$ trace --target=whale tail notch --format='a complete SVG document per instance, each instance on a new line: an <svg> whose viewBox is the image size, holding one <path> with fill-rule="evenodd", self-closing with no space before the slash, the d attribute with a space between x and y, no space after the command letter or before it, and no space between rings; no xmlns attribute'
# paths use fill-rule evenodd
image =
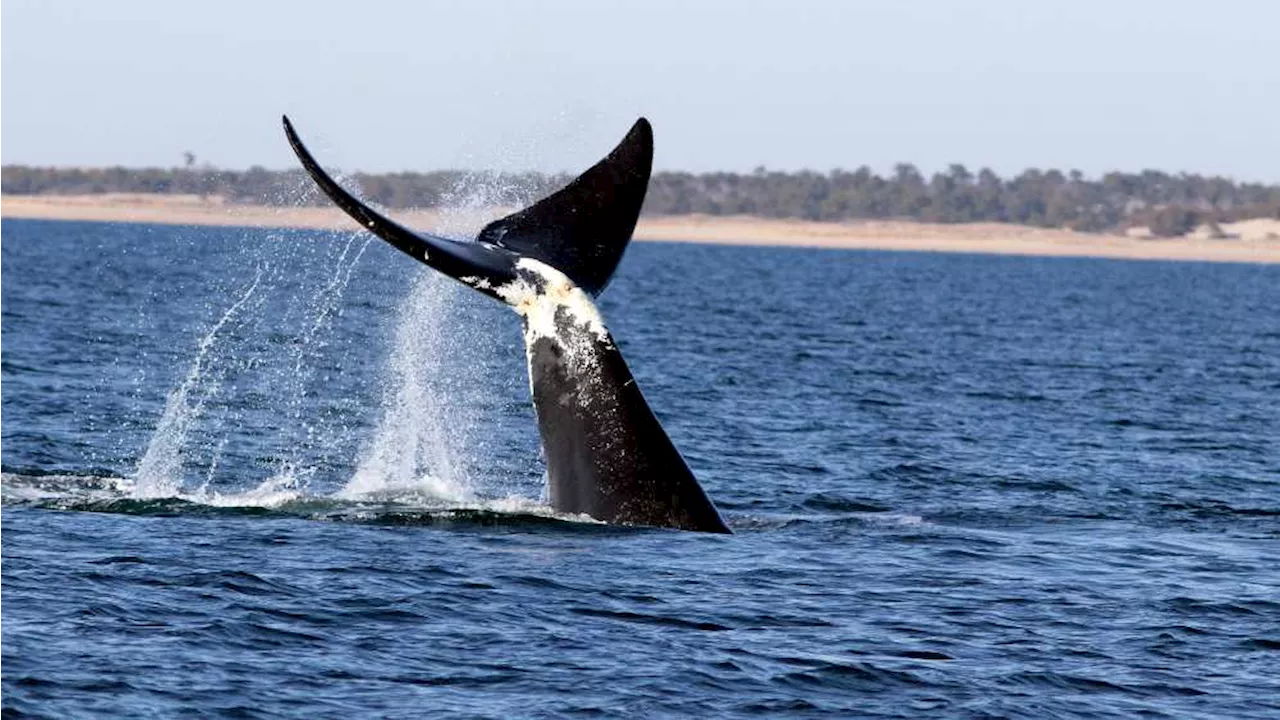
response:
<svg viewBox="0 0 1280 720"><path fill-rule="evenodd" d="M650 123L643 117L638 119L625 137L611 153L559 191L524 209L491 223L481 230L477 239L543 262L559 270L592 296L598 296L610 280L633 234L645 196L651 172L653 152L653 135Z"/></svg>
<svg viewBox="0 0 1280 720"><path fill-rule="evenodd" d="M522 257L536 259L559 270L590 295L597 297L612 277L630 241L645 195L652 166L653 138L650 122L640 117L620 144L606 157L558 191L528 207L483 227L475 243L465 243L411 230L387 218L347 191L323 170L298 137L287 117L282 119L289 142L309 174L334 203L364 227L415 259L501 300L492 289L515 278L515 263Z"/></svg>

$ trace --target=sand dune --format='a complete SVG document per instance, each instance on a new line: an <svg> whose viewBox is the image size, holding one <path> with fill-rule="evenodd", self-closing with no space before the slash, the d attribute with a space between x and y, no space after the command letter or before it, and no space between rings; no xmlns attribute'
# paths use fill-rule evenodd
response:
<svg viewBox="0 0 1280 720"><path fill-rule="evenodd" d="M743 217L694 216L643 217L635 235L638 240L689 242L717 244L1057 256L1067 256L1267 263L1280 263L1280 220L1260 219L1222 225L1229 239L1212 239L1202 236L1171 239L1151 239L1119 235L1100 235L996 223L934 224L899 221L868 221L833 223ZM357 225L337 209L328 207L280 207L238 204L192 196L129 194L82 196L0 196L0 213L3 217L143 223L329 229L355 229ZM457 225L458 216L424 209L393 213L405 225L427 229Z"/></svg>

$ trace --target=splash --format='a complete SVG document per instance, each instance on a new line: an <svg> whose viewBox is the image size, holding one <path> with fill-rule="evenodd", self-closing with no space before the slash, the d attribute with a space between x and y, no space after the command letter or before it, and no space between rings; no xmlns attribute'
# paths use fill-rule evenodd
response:
<svg viewBox="0 0 1280 720"><path fill-rule="evenodd" d="M235 319L254 297L263 278L265 268L260 266L253 281L199 342L195 359L183 381L168 395L161 418L134 475L133 496L140 498L174 497L180 489L184 446L191 427L199 418L208 399L217 392L218 382L205 383L206 366L223 330Z"/></svg>
<svg viewBox="0 0 1280 720"><path fill-rule="evenodd" d="M310 411L306 404L315 394L316 367L328 344L328 332L354 271L372 239L349 233L341 243L302 244L285 234L271 234L263 245L246 244L245 251L257 255L255 277L200 340L186 375L167 396L162 414L132 477L133 497L141 499L182 497L186 471L205 466L198 494L210 495L224 451L244 444L235 435L257 431L245 418L245 395L270 395L282 415L271 422L275 435L269 442L282 450L264 452L276 458L264 483L281 488L304 488L314 473L317 454L329 449L335 431L331 418ZM318 264L307 257L318 253L323 260Z"/></svg>
<svg viewBox="0 0 1280 720"><path fill-rule="evenodd" d="M251 507L274 508L304 498L304 491L299 488L292 478L276 476L266 480L256 487L242 492L224 493L212 491L205 487L193 494L179 495L179 498L193 503L215 507Z"/></svg>
<svg viewBox="0 0 1280 720"><path fill-rule="evenodd" d="M402 305L381 381L381 401L372 430L366 438L351 432L363 423L352 420L352 407L332 398L328 372L343 371L333 347L333 327L350 281L373 236L363 232L299 243L296 236L283 232L243 246L258 269L252 284L235 291L233 303L201 338L187 372L167 396L161 416L131 479L131 496L137 499L173 498L215 504L222 498L312 498L326 496L340 486L333 497L464 503L501 495L501 481L486 476L486 437L477 434L479 408L496 406L479 352L491 350L492 338L470 318L475 308L461 298L458 284L425 268L420 271ZM466 178L448 193L436 232L466 237L537 190L481 175ZM328 485L313 492L312 483Z"/></svg>
<svg viewBox="0 0 1280 720"><path fill-rule="evenodd" d="M460 309L462 286L432 270L421 271L400 314L386 379L388 384L379 421L361 453L354 474L336 496L347 499L389 498L471 504L494 483L473 474L470 469L485 466L475 410L486 391L475 357L477 343L486 344L484 334L473 325L462 321ZM510 211L512 206L526 201L535 189L487 175L473 175L464 178L445 195L435 232L461 238L473 236L484 224Z"/></svg>
<svg viewBox="0 0 1280 720"><path fill-rule="evenodd" d="M350 499L307 495L295 488L283 487L269 480L245 491L223 492L204 490L160 498L137 498L130 492L131 482L128 478L88 475L28 475L0 472L0 501L6 506L23 506L72 511L134 515L244 516L283 515L318 521L409 525L486 525L503 524L519 527L554 527L570 531L588 530L605 524L588 516L557 512L545 504L519 496L456 503L425 494Z"/></svg>
<svg viewBox="0 0 1280 720"><path fill-rule="evenodd" d="M472 497L471 484L461 465L459 451L465 441L463 424L457 421L457 407L449 402L459 384L448 366L450 311L459 288L451 280L431 271L422 271L415 280L405 308L401 313L388 369L390 387L384 395L381 417L359 460L354 475L338 495L348 498L394 493L421 493L464 502Z"/></svg>
<svg viewBox="0 0 1280 720"><path fill-rule="evenodd" d="M434 231L448 237L473 238L486 223L512 212L522 205L533 190L532 185L521 183L518 178L492 174L476 174L465 176L458 180L452 188L442 194L440 211L437 218L437 226Z"/></svg>
<svg viewBox="0 0 1280 720"><path fill-rule="evenodd" d="M310 414L307 405L308 396L314 392L315 369L329 343L328 332L341 307L341 303L354 271L373 239L367 235L350 234L332 267L331 275L315 292L307 306L310 317L303 319L305 327L291 346L292 361L284 380L288 398L285 403L286 421L283 426L303 434L290 442L290 450L279 461L274 479L283 482L291 482L296 486L305 486L314 469L313 463L337 429L329 426L326 416Z"/></svg>

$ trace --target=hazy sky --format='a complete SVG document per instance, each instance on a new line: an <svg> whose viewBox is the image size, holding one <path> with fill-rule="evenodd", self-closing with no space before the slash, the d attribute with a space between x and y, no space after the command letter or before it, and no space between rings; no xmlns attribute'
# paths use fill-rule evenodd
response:
<svg viewBox="0 0 1280 720"><path fill-rule="evenodd" d="M134 1L4 0L2 12L2 161L43 165L178 165L186 149L219 167L294 166L278 124L286 111L326 165L371 171L473 168L579 170L609 149L639 114L654 121L659 169L710 170L872 168L883 173L902 160L932 172L954 161L1007 174L1031 166L1081 169L1088 174L1145 168L1223 174L1246 180L1280 181L1280 2L1187 1L791 2L708 1L379 2L374 0Z"/></svg>

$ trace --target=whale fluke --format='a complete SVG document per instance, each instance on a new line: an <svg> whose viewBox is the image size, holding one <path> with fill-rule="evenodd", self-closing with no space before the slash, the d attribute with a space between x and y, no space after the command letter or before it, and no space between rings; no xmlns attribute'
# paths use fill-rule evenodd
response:
<svg viewBox="0 0 1280 720"><path fill-rule="evenodd" d="M641 117L613 152L558 192L525 209L487 225L473 244L410 231L367 206L341 187L315 162L285 117L285 133L306 170L328 196L360 224L410 256L512 307L522 318L531 390L547 465L548 487L552 507L561 512L582 513L606 522L726 533L730 531L648 406L592 299L608 284L634 231L651 171L653 142L650 124Z"/></svg>
<svg viewBox="0 0 1280 720"><path fill-rule="evenodd" d="M283 115L282 122L289 142L305 169L324 193L337 205L361 225L406 254L455 279L473 278L477 281L467 283L476 289L498 299L494 288L512 281L516 278L515 262L519 259L511 252L476 243L464 243L433 235L418 233L406 228L371 208L348 192L323 170L297 135L288 117Z"/></svg>
<svg viewBox="0 0 1280 720"><path fill-rule="evenodd" d="M645 118L639 118L621 142L610 154L563 188L529 207L491 223L480 231L477 239L544 262L562 272L593 297L598 296L612 276L633 234L646 192L652 166L653 138L651 126Z"/></svg>

